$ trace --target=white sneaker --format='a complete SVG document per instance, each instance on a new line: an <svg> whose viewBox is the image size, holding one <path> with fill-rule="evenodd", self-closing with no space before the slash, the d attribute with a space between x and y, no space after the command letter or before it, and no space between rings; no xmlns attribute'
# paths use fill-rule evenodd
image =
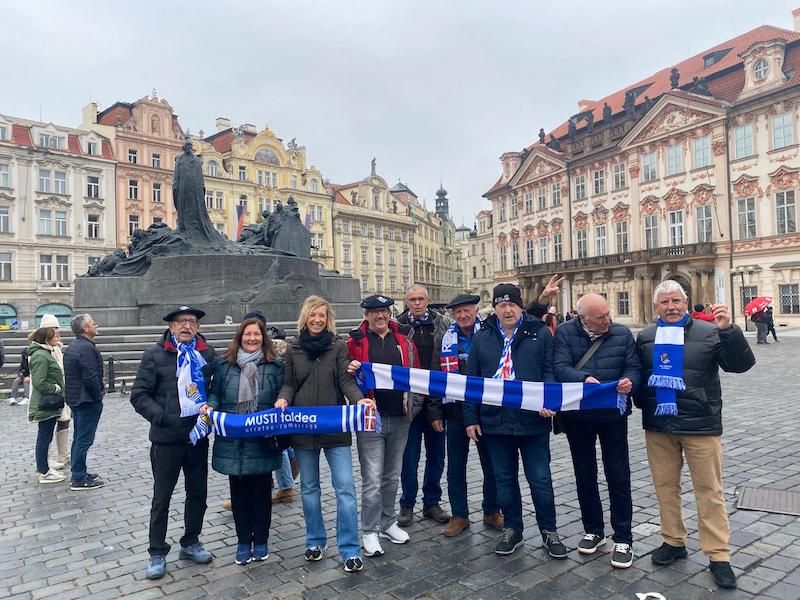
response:
<svg viewBox="0 0 800 600"><path fill-rule="evenodd" d="M381 546L378 538L378 534L373 533L369 533L363 535L363 546L365 551L365 555L369 557L376 556L382 556L384 552Z"/></svg>
<svg viewBox="0 0 800 600"><path fill-rule="evenodd" d="M51 469L45 474L39 474L38 480L40 484L56 483L65 481L65 477L63 474L59 473L52 469Z"/></svg>
<svg viewBox="0 0 800 600"><path fill-rule="evenodd" d="M378 535L382 538L388 539L395 544L403 544L409 542L410 538L408 533L399 527L399 525L395 522Z"/></svg>
<svg viewBox="0 0 800 600"><path fill-rule="evenodd" d="M27 405L29 402L29 398L25 397L17 404L22 405Z"/></svg>
<svg viewBox="0 0 800 600"><path fill-rule="evenodd" d="M18 403L17 399L13 397L9 399L9 405L17 405Z"/></svg>

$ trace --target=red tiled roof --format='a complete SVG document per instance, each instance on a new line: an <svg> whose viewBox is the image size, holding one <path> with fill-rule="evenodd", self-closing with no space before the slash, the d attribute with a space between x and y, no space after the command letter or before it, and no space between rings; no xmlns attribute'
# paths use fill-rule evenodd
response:
<svg viewBox="0 0 800 600"><path fill-rule="evenodd" d="M351 204L341 192L337 191L336 190L335 198L335 202L338 204L348 205L349 206Z"/></svg>
<svg viewBox="0 0 800 600"><path fill-rule="evenodd" d="M33 144L29 128L22 125L16 124L12 124L12 139L16 144L26 146L33 147Z"/></svg>
<svg viewBox="0 0 800 600"><path fill-rule="evenodd" d="M105 138L102 142L102 157L109 160L113 160L115 159L111 145Z"/></svg>
<svg viewBox="0 0 800 600"><path fill-rule="evenodd" d="M116 102L116 103L97 114L97 122L100 124L110 126L115 126L119 123L125 123L131 118L133 105L125 102Z"/></svg>
<svg viewBox="0 0 800 600"><path fill-rule="evenodd" d="M502 183L502 178L503 180L502 174L498 179L496 183L487 191L483 194L483 197L486 197L494 192L499 190L505 186L506 184Z"/></svg>
<svg viewBox="0 0 800 600"><path fill-rule="evenodd" d="M71 153L80 155L83 154L80 145L79 141L77 136L73 134L68 134L68 151Z"/></svg>

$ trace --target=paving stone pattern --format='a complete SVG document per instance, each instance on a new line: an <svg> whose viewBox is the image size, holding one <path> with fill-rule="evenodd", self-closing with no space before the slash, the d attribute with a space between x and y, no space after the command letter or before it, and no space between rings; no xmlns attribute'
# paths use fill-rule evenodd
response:
<svg viewBox="0 0 800 600"><path fill-rule="evenodd" d="M480 522L480 471L474 450L470 465L472 527L458 538L444 539L440 526L421 518L420 506L410 527L411 543L401 546L384 543L385 557L365 559L365 571L350 575L343 573L334 539L335 505L330 483L324 483L324 500L331 546L326 559L312 564L303 560L305 530L299 500L274 506L270 543L271 556L266 562L242 567L233 564L235 539L232 515L221 508L229 487L225 476L210 474L208 508L202 539L216 557L210 566L198 566L176 558L182 527L183 483L174 497L168 538L173 545L165 578L153 583L144 578L151 483L146 422L133 412L127 396L109 395L88 466L108 481L104 488L89 492L71 492L66 484L39 485L35 480L33 451L36 427L25 422L25 409L3 403L0 409L2 463L0 467L0 598L89 598L170 599L215 598L397 599L414 598L453 599L528 598L637 598L637 593L659 593L669 600L716 597L800 599L800 518L735 509L735 488L741 484L800 491L797 426L800 421L796 378L800 340L795 332L780 332L784 343L767 346L753 346L759 363L748 375L723 375L725 406L725 491L732 527L733 564L739 577L739 591L725 592L715 588L698 547L694 498L689 491L683 496L690 557L668 568L654 568L648 555L660 542L657 505L650 478L638 413L630 421L636 560L629 570L612 569L608 551L586 558L574 551L582 531L568 446L563 435L552 438L552 464L560 531L571 550L567 561L549 560L539 545L530 495L523 495L527 543L511 557L498 557L491 552L497 533Z"/></svg>

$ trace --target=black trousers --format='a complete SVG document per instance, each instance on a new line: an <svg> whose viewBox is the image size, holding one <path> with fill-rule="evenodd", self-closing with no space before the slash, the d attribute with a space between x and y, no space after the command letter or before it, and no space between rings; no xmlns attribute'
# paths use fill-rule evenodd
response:
<svg viewBox="0 0 800 600"><path fill-rule="evenodd" d="M562 416L561 422L569 442L574 468L578 498L585 532L605 537L603 511L599 493L596 442L599 437L605 475L609 494L611 523L614 533L613 542L632 544L632 504L627 431L627 417L607 422L595 422L570 419Z"/></svg>
<svg viewBox="0 0 800 600"><path fill-rule="evenodd" d="M232 509L238 541L238 544L251 545L266 545L268 541L269 529L271 522L272 501L271 497L272 479L271 473L266 474L237 476L229 476Z"/></svg>
<svg viewBox="0 0 800 600"><path fill-rule="evenodd" d="M183 471L186 495L184 507L184 534L180 540L181 547L188 547L198 542L206 509L208 465L208 442L207 438L198 442L196 446L185 444L168 444L152 443L150 453L151 463L154 481L149 530L149 555L154 556L167 556L171 546L166 543L166 535L170 502L181 471Z"/></svg>

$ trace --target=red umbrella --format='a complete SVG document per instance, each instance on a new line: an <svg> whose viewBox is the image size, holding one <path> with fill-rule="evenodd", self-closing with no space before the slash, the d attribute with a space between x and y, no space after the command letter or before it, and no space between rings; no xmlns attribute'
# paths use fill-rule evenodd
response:
<svg viewBox="0 0 800 600"><path fill-rule="evenodd" d="M744 308L744 313L747 317L751 317L754 314L762 311L772 304L772 299L769 297L757 297L746 304Z"/></svg>

